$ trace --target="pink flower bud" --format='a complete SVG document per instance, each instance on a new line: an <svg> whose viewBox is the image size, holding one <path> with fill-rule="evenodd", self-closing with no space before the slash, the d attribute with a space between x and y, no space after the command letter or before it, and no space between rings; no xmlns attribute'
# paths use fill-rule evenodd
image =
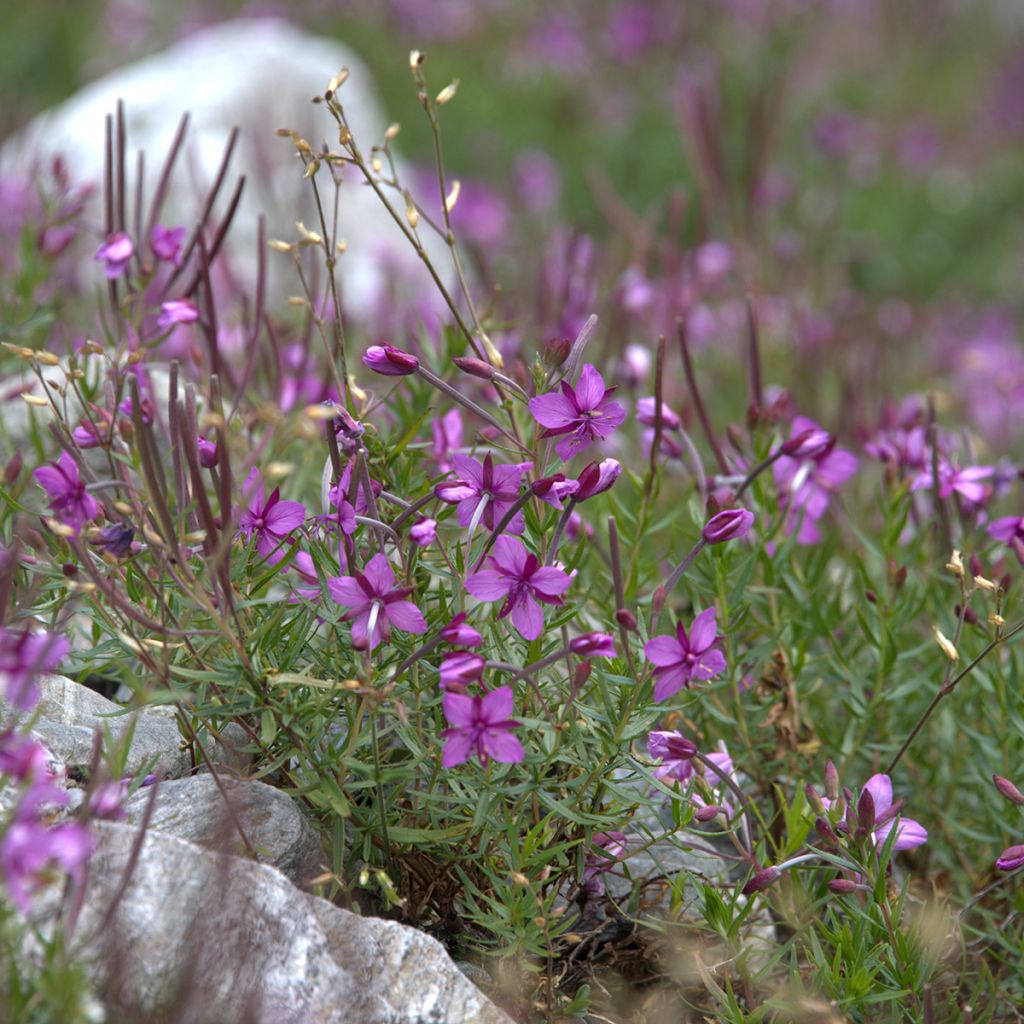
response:
<svg viewBox="0 0 1024 1024"><path fill-rule="evenodd" d="M616 654L613 637L608 633L593 632L580 635L572 639L569 646L572 652L583 657L614 657Z"/></svg>
<svg viewBox="0 0 1024 1024"><path fill-rule="evenodd" d="M616 459L608 458L599 463L591 463L584 468L577 479L579 487L573 498L578 502L583 501L610 489L621 473L622 469L621 465Z"/></svg>
<svg viewBox="0 0 1024 1024"><path fill-rule="evenodd" d="M705 805L697 810L694 815L695 819L702 823L709 822L718 816L722 809L716 805Z"/></svg>
<svg viewBox="0 0 1024 1024"><path fill-rule="evenodd" d="M794 458L812 458L822 455L833 441L832 437L824 430L811 428L803 431L782 444L780 450L784 455Z"/></svg>
<svg viewBox="0 0 1024 1024"><path fill-rule="evenodd" d="M636 631L638 623L635 616L630 610L623 608L616 610L616 621L626 629L632 631Z"/></svg>
<svg viewBox="0 0 1024 1024"><path fill-rule="evenodd" d="M218 460L218 449L217 444L201 436L197 438L198 457L200 465L205 468L211 468L217 464Z"/></svg>
<svg viewBox="0 0 1024 1024"><path fill-rule="evenodd" d="M440 636L445 643L467 647L478 647L482 645L483 641L481 634L466 622L466 613L459 614L441 630Z"/></svg>
<svg viewBox="0 0 1024 1024"><path fill-rule="evenodd" d="M996 861L996 868L1005 871L1013 871L1024 866L1024 845L1017 845L1006 849Z"/></svg>
<svg viewBox="0 0 1024 1024"><path fill-rule="evenodd" d="M469 651L455 651L445 656L440 667L440 683L443 689L455 689L460 690L470 683L476 682L481 678L486 663L484 658L480 655Z"/></svg>
<svg viewBox="0 0 1024 1024"><path fill-rule="evenodd" d="M420 547L426 547L433 543L436 538L437 532L437 524L435 520L431 518L425 518L418 521L415 525L410 528L409 533L410 538Z"/></svg>
<svg viewBox="0 0 1024 1024"><path fill-rule="evenodd" d="M385 376L400 376L413 374L419 365L419 360L411 354L390 345L385 344L380 346L370 346L363 357L363 363L373 371Z"/></svg>
<svg viewBox="0 0 1024 1024"><path fill-rule="evenodd" d="M834 801L838 798L839 792L839 779L838 772L833 762L829 760L826 765L824 775L825 795L830 801Z"/></svg>
<svg viewBox="0 0 1024 1024"><path fill-rule="evenodd" d="M457 357L452 360L458 368L468 374L484 380L489 380L493 379L495 371L491 365L475 357Z"/></svg>
<svg viewBox="0 0 1024 1024"><path fill-rule="evenodd" d="M741 538L749 532L754 522L754 516L750 511L742 509L727 509L714 516L705 526L702 532L702 537L707 544L715 544Z"/></svg>
<svg viewBox="0 0 1024 1024"><path fill-rule="evenodd" d="M1000 794L1013 803L1019 806L1024 806L1024 794L1008 779L997 775L993 775L993 781Z"/></svg>
<svg viewBox="0 0 1024 1024"><path fill-rule="evenodd" d="M856 891L861 887L855 881L848 879L834 879L828 882L828 888L833 892L839 894L849 894Z"/></svg>
<svg viewBox="0 0 1024 1024"><path fill-rule="evenodd" d="M743 887L742 892L745 896L763 891L772 885L781 877L781 873L777 867L769 866L770 867L758 870L748 882Z"/></svg>

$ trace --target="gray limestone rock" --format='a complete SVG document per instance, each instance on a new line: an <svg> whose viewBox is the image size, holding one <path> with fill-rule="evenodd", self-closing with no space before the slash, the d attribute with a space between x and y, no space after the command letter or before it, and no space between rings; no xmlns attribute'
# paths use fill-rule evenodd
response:
<svg viewBox="0 0 1024 1024"><path fill-rule="evenodd" d="M323 871L324 856L318 836L297 805L289 796L262 782L235 780L221 775L220 782L224 792L210 774L162 782L157 790L150 828L219 851L245 855L247 841L261 862L274 866L298 885L304 885ZM141 822L152 795L149 789L140 789L125 804L129 823Z"/></svg>
<svg viewBox="0 0 1024 1024"><path fill-rule="evenodd" d="M512 1024L464 977L438 942L402 924L354 915L319 898L302 893L273 868L209 850L157 831L147 832L128 884L113 909L138 836L130 825L100 824L75 936L80 955L88 961L109 1011L130 1019L174 1020L178 1024L471 1024Z"/></svg>
<svg viewBox="0 0 1024 1024"><path fill-rule="evenodd" d="M61 760L72 775L85 774L91 765L95 731L107 729L116 743L130 741L124 770L130 774L154 770L167 777L175 778L187 773L191 767L187 753L181 749L181 736L173 719L144 709L126 714L123 708L73 680L57 675L40 676L41 695L33 728L39 739ZM0 722L9 723L14 713L12 706L0 698Z"/></svg>

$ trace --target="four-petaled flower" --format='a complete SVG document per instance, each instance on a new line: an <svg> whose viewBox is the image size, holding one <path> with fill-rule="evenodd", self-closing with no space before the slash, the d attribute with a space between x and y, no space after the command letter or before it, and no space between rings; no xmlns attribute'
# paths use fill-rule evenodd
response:
<svg viewBox="0 0 1024 1024"><path fill-rule="evenodd" d="M511 686L503 686L483 695L470 696L455 692L447 692L443 699L443 709L450 726L440 734L445 741L441 764L447 768L462 764L475 752L482 765L486 766L489 759L504 763L517 763L524 759L524 751L518 739L510 731L521 724L510 717L514 704L514 695Z"/></svg>
<svg viewBox="0 0 1024 1024"><path fill-rule="evenodd" d="M7 701L28 712L34 708L39 698L38 676L53 671L70 649L70 643L61 635L45 632L32 633L27 629L22 630L0 627L0 679L4 684Z"/></svg>
<svg viewBox="0 0 1024 1024"><path fill-rule="evenodd" d="M199 311L195 304L186 299L165 301L161 306L161 311L157 319L157 326L162 329L194 322L199 319Z"/></svg>
<svg viewBox="0 0 1024 1024"><path fill-rule="evenodd" d="M265 500L262 482L257 485L260 476L254 467L245 481L244 493L251 494L248 505L238 519L238 534L247 540L255 534L257 554L275 564L287 554L286 542L291 531L303 525L307 511L302 503L295 501L281 501L278 487Z"/></svg>
<svg viewBox="0 0 1024 1024"><path fill-rule="evenodd" d="M130 237L121 231L108 236L104 243L95 251L94 258L105 263L105 274L108 279L114 279L122 275L134 253L134 245Z"/></svg>
<svg viewBox="0 0 1024 1024"><path fill-rule="evenodd" d="M546 428L541 434L543 438L570 435L556 445L556 451L564 462L596 441L605 439L624 421L626 413L623 407L610 399L616 387L606 388L602 376L591 364L585 364L575 390L565 379L561 383L561 390L546 393L530 399L529 408L540 425Z"/></svg>
<svg viewBox="0 0 1024 1024"><path fill-rule="evenodd" d="M876 845L884 845L894 828L898 831L892 848L896 851L905 851L921 845L928 839L928 831L915 820L900 816L901 800L894 803L891 779L888 775L879 773L872 776L864 785L859 806L863 804L863 795L866 791L870 795L874 813L874 821L866 827L871 829ZM829 807L831 802L827 798L823 798L824 806Z"/></svg>
<svg viewBox="0 0 1024 1024"><path fill-rule="evenodd" d="M37 482L47 493L50 507L62 523L73 528L76 535L83 525L97 516L100 510L99 503L87 492L85 483L80 477L77 464L68 452L63 452L56 462L37 468L34 473Z"/></svg>
<svg viewBox="0 0 1024 1024"><path fill-rule="evenodd" d="M726 669L726 660L719 647L714 607L700 613L694 621L688 634L682 622L678 622L675 636L669 635L658 636L648 641L644 649L645 656L655 667L656 682L654 696L656 701L667 699L692 682L708 680Z"/></svg>
<svg viewBox="0 0 1024 1024"><path fill-rule="evenodd" d="M353 568L353 575L328 578L327 587L334 600L350 609L343 617L352 622L352 645L359 650L371 650L382 641L390 641L391 627L413 634L421 634L427 631L427 624L422 613L413 603L405 599L413 587L396 588L394 573L384 554L378 553L372 557L361 572Z"/></svg>
<svg viewBox="0 0 1024 1024"><path fill-rule="evenodd" d="M460 526L467 528L479 522L492 531L510 507L519 497L521 480L529 468L528 464L507 465L495 464L491 455L487 454L482 463L474 458L457 454L452 457L453 468L459 479L439 483L435 489L437 497L450 504L457 504L457 516ZM506 528L510 534L521 534L525 528L522 512L517 512Z"/></svg>
<svg viewBox="0 0 1024 1024"><path fill-rule="evenodd" d="M563 603L560 597L570 586L571 578L562 570L552 566L542 566L536 556L528 551L518 539L502 536L496 541L493 551L485 561L490 567L468 577L465 584L467 592L485 601L505 600L498 618L510 615L512 623L526 639L533 640L540 636L543 629L543 612L538 602L556 605Z"/></svg>

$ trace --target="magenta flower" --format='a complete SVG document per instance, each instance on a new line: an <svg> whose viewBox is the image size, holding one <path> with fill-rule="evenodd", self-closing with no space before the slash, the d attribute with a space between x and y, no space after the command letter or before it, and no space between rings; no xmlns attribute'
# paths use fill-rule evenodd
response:
<svg viewBox="0 0 1024 1024"><path fill-rule="evenodd" d="M0 871L11 899L18 908L27 913L30 908L30 894L46 882L46 869L52 866L68 873L80 883L85 864L92 850L92 838L85 827L77 823L65 823L49 829L36 819L38 804L35 791L31 789L22 799L0 842ZM67 795L54 787L46 787L53 791L47 795L48 802L67 803Z"/></svg>
<svg viewBox="0 0 1024 1024"><path fill-rule="evenodd" d="M962 468L955 467L944 458L940 458L938 464L938 498L945 499L955 492L972 504L982 504L992 492L982 482L993 475L993 466L970 466ZM920 472L911 485L911 491L915 491L933 488L935 474L930 466Z"/></svg>
<svg viewBox="0 0 1024 1024"><path fill-rule="evenodd" d="M702 533L703 540L710 545L721 543L746 536L752 528L754 521L754 515L746 509L727 509L713 516L704 527Z"/></svg>
<svg viewBox="0 0 1024 1024"><path fill-rule="evenodd" d="M991 537L1011 547L1024 565L1024 517L1011 516L997 519L989 524L987 531Z"/></svg>
<svg viewBox="0 0 1024 1024"><path fill-rule="evenodd" d="M604 440L624 421L626 413L622 406L609 400L616 387L606 388L602 376L591 364L585 364L575 389L563 380L560 393L553 391L530 399L529 408L540 425L546 428L540 435L545 438L566 435L570 435L555 446L560 459L567 461L596 441Z"/></svg>
<svg viewBox="0 0 1024 1024"><path fill-rule="evenodd" d="M272 564L279 562L287 552L285 542L289 540L289 533L303 525L306 514L305 505L296 501L281 501L278 487L265 500L262 482L252 491L259 478L258 470L253 468L246 479L243 492L252 494L247 507L238 518L238 534L247 541L255 535L257 553Z"/></svg>
<svg viewBox="0 0 1024 1024"><path fill-rule="evenodd" d="M463 647L478 647L483 645L483 639L480 633L466 622L467 615L463 612L454 617L440 632L441 639L446 643Z"/></svg>
<svg viewBox="0 0 1024 1024"><path fill-rule="evenodd" d="M327 588L336 602L351 609L344 616L345 620L352 621L352 641L355 648L361 650L371 650L382 641L389 642L392 627L405 632L419 634L426 632L427 625L423 615L413 603L404 599L414 589L410 587L395 588L395 577L392 569L383 553L378 553L372 557L361 572L353 568L352 576L341 576L328 579Z"/></svg>
<svg viewBox="0 0 1024 1024"><path fill-rule="evenodd" d="M592 897L603 895L605 889L601 876L614 868L616 862L624 857L628 841L627 835L620 831L611 831L604 833L595 833L592 838L592 848L585 853L583 880L585 892Z"/></svg>
<svg viewBox="0 0 1024 1024"><path fill-rule="evenodd" d="M484 767L489 759L504 763L518 763L524 759L525 753L518 739L510 731L521 724L510 717L514 706L514 695L511 686L502 686L482 696L473 696L452 692L445 693L443 700L443 711L450 726L440 734L445 741L441 765L448 768L464 763L475 752Z"/></svg>
<svg viewBox="0 0 1024 1024"><path fill-rule="evenodd" d="M156 224L151 232L150 247L158 259L179 266L181 262L180 251L186 229L182 226L174 228L169 228Z"/></svg>
<svg viewBox="0 0 1024 1024"><path fill-rule="evenodd" d="M134 245L129 236L122 232L109 235L106 240L95 252L94 258L105 262L105 273L108 279L114 279L122 275L134 253Z"/></svg>
<svg viewBox="0 0 1024 1024"><path fill-rule="evenodd" d="M459 479L440 483L435 488L436 497L447 503L457 505L457 520L463 528L482 522L487 529L492 531L508 509L519 497L522 478L529 468L528 464L509 465L495 464L491 455L487 454L483 462L465 455L453 455L452 462ZM522 512L517 512L507 527L507 533L521 534L525 527Z"/></svg>
<svg viewBox="0 0 1024 1024"><path fill-rule="evenodd" d="M528 552L520 540L501 535L495 543L493 551L485 561L491 567L477 572L466 579L466 591L484 601L505 600L498 617L510 615L512 623L525 639L532 640L540 636L544 626L543 613L539 602L556 605L563 603L560 597L570 586L572 580L564 571L552 566L542 566L535 555Z"/></svg>
<svg viewBox="0 0 1024 1024"><path fill-rule="evenodd" d="M672 696L684 687L688 688L692 681L705 681L726 670L726 660L720 649L714 607L700 613L693 622L689 635L681 621L677 623L676 636L664 635L653 638L645 645L644 655L655 667L656 682L654 694L655 701L662 701Z"/></svg>
<svg viewBox="0 0 1024 1024"><path fill-rule="evenodd" d="M901 800L898 805L894 805L891 778L885 774L875 774L865 783L864 790L870 793L874 807L874 823L872 829L876 843L883 846L893 829L898 829L893 849L899 851L912 849L923 844L928 838L927 830L917 822L912 819L900 817L899 812Z"/></svg>
<svg viewBox="0 0 1024 1024"><path fill-rule="evenodd" d="M63 452L56 462L37 468L34 473L37 482L47 494L50 507L59 521L73 528L76 535L83 525L97 516L100 510L99 504L88 492L79 472L76 462L68 452Z"/></svg>
<svg viewBox="0 0 1024 1024"><path fill-rule="evenodd" d="M576 502L581 502L609 490L621 474L622 466L618 461L612 458L607 458L598 463L591 463L587 465L577 478L578 487L573 497Z"/></svg>
<svg viewBox="0 0 1024 1024"><path fill-rule="evenodd" d="M157 326L162 329L171 328L181 324L194 323L199 317L199 311L195 304L186 299L165 301L161 306L161 311L157 319Z"/></svg>
<svg viewBox="0 0 1024 1024"><path fill-rule="evenodd" d="M0 628L0 677L4 682L7 699L18 708L28 711L34 708L39 698L38 676L53 671L70 649L70 644L64 637L48 632L33 633L28 630L17 630L9 628Z"/></svg>
<svg viewBox="0 0 1024 1024"><path fill-rule="evenodd" d="M42 779L51 774L51 756L46 747L24 735L7 729L0 736L0 774L6 775L20 781L34 781Z"/></svg>
<svg viewBox="0 0 1024 1024"><path fill-rule="evenodd" d="M211 468L217 465L218 459L218 448L217 444L200 435L197 439L198 460L201 466L205 468Z"/></svg>
<svg viewBox="0 0 1024 1024"><path fill-rule="evenodd" d="M419 365L419 360L411 354L390 345L385 345L369 347L363 357L363 363L376 373L387 376L400 376L413 374Z"/></svg>

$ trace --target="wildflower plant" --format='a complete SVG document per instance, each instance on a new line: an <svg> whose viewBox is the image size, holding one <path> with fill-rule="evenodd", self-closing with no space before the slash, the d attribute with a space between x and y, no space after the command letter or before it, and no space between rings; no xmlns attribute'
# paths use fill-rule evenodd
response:
<svg viewBox="0 0 1024 1024"><path fill-rule="evenodd" d="M23 372L35 467L8 462L3 481L0 666L10 704L31 711L41 672L108 676L126 688L132 705L171 704L195 766L209 759L203 736L241 729L253 774L294 796L324 838L324 873L313 883L326 898L397 917L442 936L461 957L508 966L499 998L524 1021L604 1011L596 961L657 963L651 985L713 1020L782 1020L799 1000L820 999L857 1019L971 1020L964 1007L998 977L1005 1004L1024 996L1012 963L1021 941L1013 879L1024 858L1004 814L1023 747L1010 546L1017 542L1012 491L925 407L905 421L857 431L875 462L859 459L839 417L803 416L795 398L767 384L757 301L743 294L744 350L725 367L699 341L695 310L675 308L641 358L628 350L627 314L677 290L618 268L625 306L606 322L569 301L592 293L566 279L591 273L584 246L547 276L564 286L563 337L541 343L544 319L485 302L455 217L461 193L442 160L441 117L457 90L429 88L422 53L412 52L408 65L437 160L428 190L400 177L391 141L358 138L347 116L343 70L316 100L331 144L316 146L286 126L278 133L306 179L318 217L289 238L262 239L257 276L245 291L219 270L233 209L213 218L224 177L210 186L199 231L163 226L162 191L132 193L138 224L126 215L125 139L112 128L103 230L94 257L104 281L100 312L80 312L91 340L58 358L42 343L4 349ZM441 318L391 335L347 319L339 279L346 189L369 188L427 272ZM91 843L79 824L46 822L39 808L60 804L23 732L4 732L0 769L24 786L0 840L0 866L13 922L51 869L79 884ZM666 236L663 251L695 303L728 281L737 264L724 242L688 247ZM296 295L284 310L267 308L267 259L294 273ZM706 106L708 83L685 82L684 121ZM117 784L91 795L95 815L117 813Z"/></svg>

